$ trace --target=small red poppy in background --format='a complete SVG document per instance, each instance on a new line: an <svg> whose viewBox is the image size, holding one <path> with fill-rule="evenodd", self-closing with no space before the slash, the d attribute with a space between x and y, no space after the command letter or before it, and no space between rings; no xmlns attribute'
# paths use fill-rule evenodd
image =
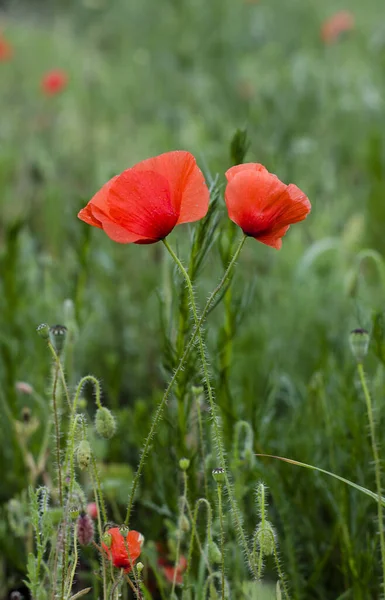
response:
<svg viewBox="0 0 385 600"><path fill-rule="evenodd" d="M179 561L177 566L175 567L174 563L170 562L164 558L160 557L158 559L158 564L166 578L169 582L173 583L175 575L176 584L181 585L183 582L183 574L186 569L187 565L187 561L186 557L182 555Z"/></svg>
<svg viewBox="0 0 385 600"><path fill-rule="evenodd" d="M323 41L327 44L333 43L339 38L342 33L352 30L354 28L355 22L354 15L348 11L339 11L325 21L322 26L321 31L321 36Z"/></svg>
<svg viewBox="0 0 385 600"><path fill-rule="evenodd" d="M9 60L13 57L13 48L11 44L0 34L0 62L5 62Z"/></svg>
<svg viewBox="0 0 385 600"><path fill-rule="evenodd" d="M125 531L124 528L114 527L107 530L103 536L102 547L108 557L112 562L114 566L120 569L123 568L127 574L130 571L133 565L140 555L142 547L145 538L139 532L132 530Z"/></svg>
<svg viewBox="0 0 385 600"><path fill-rule="evenodd" d="M87 504L87 512L90 517L95 520L96 520L98 515L98 511L97 506L95 502L92 502Z"/></svg>
<svg viewBox="0 0 385 600"><path fill-rule="evenodd" d="M311 208L310 202L306 196L299 188L292 184L286 185L280 181L276 175L269 173L263 165L256 163L247 163L230 168L225 174L228 182L225 192L225 199L230 219L240 227L246 235L250 236L267 245L280 249L282 245L282 238L286 233L290 225L305 219Z"/></svg>
<svg viewBox="0 0 385 600"><path fill-rule="evenodd" d="M63 91L66 87L68 83L68 76L65 71L58 69L54 69L44 74L41 81L41 89L45 95L52 96L57 94Z"/></svg>
<svg viewBox="0 0 385 600"><path fill-rule="evenodd" d="M121 243L151 244L164 239L177 225L198 220L206 215L209 202L209 192L202 173L193 155L185 151L172 151L143 161L115 176L97 192L84 209L79 212L78 217L89 224L102 229L114 241Z"/></svg>

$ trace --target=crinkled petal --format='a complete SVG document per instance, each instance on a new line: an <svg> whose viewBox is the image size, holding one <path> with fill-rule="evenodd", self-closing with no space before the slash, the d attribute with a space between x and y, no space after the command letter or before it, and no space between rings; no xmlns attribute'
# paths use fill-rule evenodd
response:
<svg viewBox="0 0 385 600"><path fill-rule="evenodd" d="M268 173L267 169L261 164L257 163L245 163L236 165L227 170L225 174L228 182L229 182L238 174L244 171L250 171L263 172Z"/></svg>
<svg viewBox="0 0 385 600"><path fill-rule="evenodd" d="M209 202L209 191L205 182L204 176L199 168L193 155L186 151L172 151L143 161L134 166L132 170L139 171L146 171L151 170L163 176L168 182L170 187L172 204L178 216L177 224L192 222L203 218L207 213Z"/></svg>
<svg viewBox="0 0 385 600"><path fill-rule="evenodd" d="M173 207L171 201L170 186L165 177L153 171L139 171L129 168L116 178L111 185L107 198L108 212L113 222L141 239L157 241L166 237L176 224L178 216Z"/></svg>

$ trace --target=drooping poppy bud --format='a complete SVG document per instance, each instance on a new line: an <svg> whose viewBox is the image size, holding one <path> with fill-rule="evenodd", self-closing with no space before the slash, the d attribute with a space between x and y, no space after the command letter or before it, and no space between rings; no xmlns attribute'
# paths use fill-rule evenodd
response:
<svg viewBox="0 0 385 600"><path fill-rule="evenodd" d="M102 407L97 410L95 417L95 428L97 433L103 438L108 439L112 438L115 433L116 429L116 422L114 417L109 409L105 407Z"/></svg>
<svg viewBox="0 0 385 600"><path fill-rule="evenodd" d="M77 459L78 465L81 470L87 469L89 465L91 458L91 450L89 442L86 440L82 440L79 444L77 451Z"/></svg>
<svg viewBox="0 0 385 600"><path fill-rule="evenodd" d="M358 363L362 363L367 354L369 345L370 337L369 333L364 329L354 329L350 334L350 344L351 350L354 356Z"/></svg>
<svg viewBox="0 0 385 600"><path fill-rule="evenodd" d="M77 522L77 534L78 540L81 545L86 545L90 544L93 540L94 536L94 525L92 520L88 514L83 511L79 516Z"/></svg>

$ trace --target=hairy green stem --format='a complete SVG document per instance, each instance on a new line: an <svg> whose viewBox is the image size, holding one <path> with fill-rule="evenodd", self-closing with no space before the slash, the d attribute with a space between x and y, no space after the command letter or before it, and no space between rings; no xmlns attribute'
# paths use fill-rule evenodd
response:
<svg viewBox="0 0 385 600"><path fill-rule="evenodd" d="M222 278L209 297L203 311L198 324L194 330L177 367L166 389L162 399L158 406L149 432L146 439L143 447L139 464L132 485L128 503L125 524L128 525L132 509L135 494L147 455L154 435L163 412L164 408L173 386L180 372L184 367L186 361L190 351L193 346L199 330L211 307L214 300L226 282L233 267L240 253L247 236L242 236L239 245Z"/></svg>
<svg viewBox="0 0 385 600"><path fill-rule="evenodd" d="M204 381L206 385L212 419L214 434L214 438L216 443L220 467L224 470L227 492L231 508L236 525L237 532L243 547L244 552L247 557L250 569L255 574L254 563L248 545L247 539L243 529L241 517L226 469L225 451L222 439L220 424L218 419L213 390L211 384L208 366L201 328L201 322L198 316L194 295L193 287L189 276L183 265L166 240L163 240L164 245L179 268L185 279L187 287L189 292L191 307L197 331L199 349L204 377Z"/></svg>
<svg viewBox="0 0 385 600"><path fill-rule="evenodd" d="M177 578L180 555L181 542L182 536L181 521L184 517L187 500L187 474L185 470L183 472L183 492L180 509L177 546L176 547L176 554L175 558L174 571L172 585L171 597L173 597L175 593L176 579Z"/></svg>
<svg viewBox="0 0 385 600"><path fill-rule="evenodd" d="M225 549L224 538L224 528L223 517L222 494L222 484L218 482L217 486L218 498L218 508L220 524L221 556L221 585L222 587L221 592L221 596L222 600L225 600L225 568L224 553Z"/></svg>
<svg viewBox="0 0 385 600"><path fill-rule="evenodd" d="M378 500L377 505L378 513L380 544L382 568L382 586L385 587L385 541L383 523L383 507L381 499L382 490L381 485L381 473L380 460L376 437L371 396L368 387L363 366L361 362L359 362L357 368L366 403L370 432L372 451L374 461L376 485Z"/></svg>
<svg viewBox="0 0 385 600"><path fill-rule="evenodd" d="M52 400L54 421L55 427L56 449L57 471L57 475L59 487L59 498L60 506L63 506L62 478L61 466L60 445L60 433L59 418L58 413L56 396L58 376L58 365L56 364L52 394Z"/></svg>

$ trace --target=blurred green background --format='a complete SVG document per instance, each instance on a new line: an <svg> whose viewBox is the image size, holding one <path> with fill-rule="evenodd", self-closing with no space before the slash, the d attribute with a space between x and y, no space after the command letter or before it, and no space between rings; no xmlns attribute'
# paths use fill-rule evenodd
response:
<svg viewBox="0 0 385 600"><path fill-rule="evenodd" d="M26 405L42 421L51 360L34 330L40 322L67 324L72 337L65 370L71 385L88 372L101 379L106 403L118 417L118 436L107 446L99 443L98 454L106 465L115 515L122 514L129 481L167 376L162 368L164 299L173 299L179 288L161 246L120 246L78 220L76 214L108 178L142 159L177 148L192 151L209 180L224 184L224 172L231 164L229 145L236 128L247 128L251 144L246 159L262 163L287 183L294 182L310 197L313 209L307 221L290 229L280 253L248 239L234 281L232 324L227 330L223 305L210 316L208 342L219 404L227 407L223 416L228 451L232 448L235 422L246 419L254 431L253 451L276 454L315 464L375 489L365 412L347 342L350 329L377 326L367 366L382 442L384 382L382 312L384 308L385 194L385 10L382 1L244 0L97 0L37 1L1 3L0 30L13 48L12 60L0 62L0 465L0 512L1 596L21 583L25 561L22 536L18 540L7 522L8 500L21 495L29 482L10 424ZM294 599L379 598L375 505L371 500L310 472L265 459L240 466L236 484L249 532L257 521L252 496L256 482L262 477L271 490L271 519L277 528L283 564ZM178 501L174 477L184 440L176 441L171 407L146 468L137 510L138 527L152 541L162 532L162 514L172 514ZM320 33L323 21L339 9L353 12L356 27L331 45L323 43ZM201 275L197 297L203 302L222 274L218 236ZM48 98L41 90L41 76L54 67L66 71L69 85L59 94ZM169 242L186 258L191 229L185 226L174 232ZM224 338L232 353L224 386L221 350ZM227 220L221 199L219 233L226 236ZM28 395L16 389L16 382L28 382L35 391ZM30 443L39 448L38 432ZM367 248L373 251L368 259L361 252Z"/></svg>

